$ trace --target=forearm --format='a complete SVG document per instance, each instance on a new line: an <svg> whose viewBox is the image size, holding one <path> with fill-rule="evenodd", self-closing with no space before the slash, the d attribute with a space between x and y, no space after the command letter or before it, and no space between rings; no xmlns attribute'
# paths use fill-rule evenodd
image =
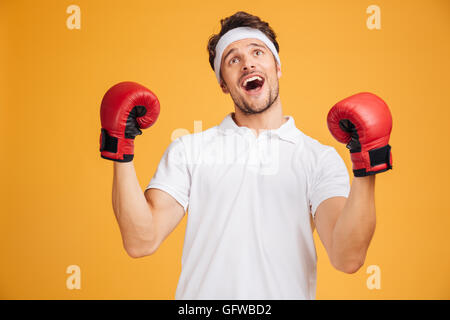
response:
<svg viewBox="0 0 450 320"><path fill-rule="evenodd" d="M341 270L346 270L351 273L356 271L363 265L367 251L375 229L376 220L374 192L375 188L375 175L363 177L354 177L349 196L333 230L332 245L332 260L334 265Z"/></svg>
<svg viewBox="0 0 450 320"><path fill-rule="evenodd" d="M133 162L122 163L114 162L114 170L112 196L113 209L121 231L124 247L130 256L141 256L143 250L149 250L149 254L153 248L155 235L152 231L152 214L143 192L139 184L134 167Z"/></svg>

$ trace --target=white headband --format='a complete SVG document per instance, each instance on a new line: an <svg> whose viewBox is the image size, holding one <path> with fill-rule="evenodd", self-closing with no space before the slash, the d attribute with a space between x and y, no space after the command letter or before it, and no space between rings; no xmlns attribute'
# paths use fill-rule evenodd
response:
<svg viewBox="0 0 450 320"><path fill-rule="evenodd" d="M220 71L222 56L224 51L227 47L231 43L242 39L253 38L260 40L265 43L267 47L271 50L279 65L281 66L280 58L276 49L274 45L264 33L257 29L252 28L248 27L239 27L229 31L222 36L218 42L215 49L216 55L214 61L214 69L217 79L220 85Z"/></svg>

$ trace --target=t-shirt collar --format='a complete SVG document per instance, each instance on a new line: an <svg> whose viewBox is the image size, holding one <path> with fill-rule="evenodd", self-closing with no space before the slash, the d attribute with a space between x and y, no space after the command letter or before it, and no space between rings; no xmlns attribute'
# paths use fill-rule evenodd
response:
<svg viewBox="0 0 450 320"><path fill-rule="evenodd" d="M292 116L285 116L288 120L282 124L279 128L275 129L267 130L261 132L260 134L269 134L273 136L279 137L280 139L288 141L295 144L298 140L300 134L299 130L295 127L295 122ZM250 128L243 126L238 126L235 122L232 117L233 113L229 113L223 120L219 125L219 129L222 133L227 134L231 134L235 133L242 134L253 133Z"/></svg>

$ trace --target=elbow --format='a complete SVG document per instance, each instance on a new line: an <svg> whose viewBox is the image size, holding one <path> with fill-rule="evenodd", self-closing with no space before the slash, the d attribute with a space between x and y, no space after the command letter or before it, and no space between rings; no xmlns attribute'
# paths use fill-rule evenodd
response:
<svg viewBox="0 0 450 320"><path fill-rule="evenodd" d="M361 268L364 264L364 259L354 259L356 260L351 260L339 262L332 262L332 264L337 270L347 274L353 274L360 270Z"/></svg>
<svg viewBox="0 0 450 320"><path fill-rule="evenodd" d="M149 256L153 254L157 251L157 247L155 246L143 246L139 247L133 246L135 247L124 246L125 250L129 257L135 259L144 257Z"/></svg>
<svg viewBox="0 0 450 320"><path fill-rule="evenodd" d="M362 268L363 263L348 263L346 264L341 266L338 270L347 274L353 274L360 270L361 266Z"/></svg>
<svg viewBox="0 0 450 320"><path fill-rule="evenodd" d="M125 249L125 250L129 257L133 258L134 259L140 258L146 256L146 255L137 250L131 249Z"/></svg>

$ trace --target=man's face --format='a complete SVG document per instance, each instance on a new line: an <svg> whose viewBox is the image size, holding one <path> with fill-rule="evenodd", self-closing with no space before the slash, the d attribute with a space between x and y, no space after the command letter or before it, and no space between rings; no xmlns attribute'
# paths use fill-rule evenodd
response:
<svg viewBox="0 0 450 320"><path fill-rule="evenodd" d="M257 39L244 39L231 43L224 51L222 58L221 71L222 77L221 86L224 93L230 93L235 104L243 113L250 114L260 113L266 110L278 99L279 87L278 80L281 76L281 70L272 53L263 42ZM250 78L251 81L245 81ZM256 76L260 78L253 78Z"/></svg>

